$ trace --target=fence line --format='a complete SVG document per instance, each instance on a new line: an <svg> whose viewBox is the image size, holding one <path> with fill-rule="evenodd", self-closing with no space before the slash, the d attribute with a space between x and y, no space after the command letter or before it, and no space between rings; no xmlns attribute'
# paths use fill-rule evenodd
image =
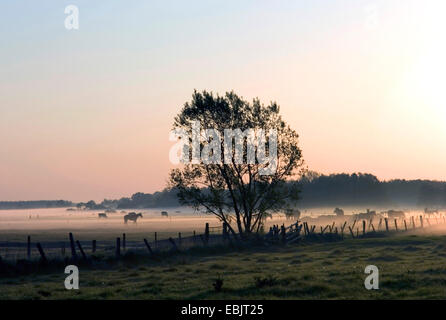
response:
<svg viewBox="0 0 446 320"><path fill-rule="evenodd" d="M72 259L78 259L78 251L84 260L99 252L113 254L118 257L130 250L148 251L150 255L165 251L179 251L195 247L220 245L226 243L235 237L229 232L227 225L217 226L210 226L206 223L203 233L198 234L195 230L189 236L179 232L177 238L158 239L159 232L154 232L153 242L148 241L146 237L139 241L129 241L125 233L116 239L115 245L112 241L99 241L95 239L86 241L75 240L73 233L69 232L67 241L40 242L33 244L31 236L27 236L26 242L12 241L0 242L0 248L5 248L5 252L0 252L0 257L4 260L32 259L38 257L45 261L52 258L66 257L65 248L67 242L70 246ZM338 220L338 226L334 220L331 224L322 225L310 224L306 221L297 221L288 226L282 225L273 225L267 233L262 236L266 242L278 242L286 244L295 243L303 239L318 237L323 238L344 239L348 237L353 239L367 237L378 234L397 233L412 231L416 229L423 229L426 222L428 226L446 224L446 217L442 215L433 219L421 215L416 217L394 219L392 229L388 218L384 218L385 229L382 228L382 217L375 228L373 219L362 219L351 222ZM354 228L358 222L358 228ZM31 250L36 247L37 251Z"/></svg>

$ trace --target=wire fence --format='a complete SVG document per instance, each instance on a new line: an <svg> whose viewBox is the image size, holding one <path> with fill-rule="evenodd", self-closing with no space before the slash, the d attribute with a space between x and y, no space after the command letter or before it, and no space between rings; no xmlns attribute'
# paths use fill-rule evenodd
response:
<svg viewBox="0 0 446 320"><path fill-rule="evenodd" d="M76 252L80 254L81 247L85 254L105 255L116 254L117 239L119 238L120 252L133 251L147 251L147 244L153 251L166 251L171 250L176 247L178 249L186 249L198 246L216 245L224 242L223 231L223 226L210 226L206 223L204 232L199 233L195 231L179 232L177 233L168 231L162 232L152 232L142 236L123 233L111 238L98 240L94 239L88 240L76 240L76 235L73 233L73 240ZM70 257L72 253L70 237L68 233L65 240L60 240L42 241L42 236L39 236L40 240L35 242L31 236L24 237L23 241L0 241L0 259L12 262L24 259L31 260L36 260L41 258L42 256L37 247L38 242L40 244L46 259L52 259Z"/></svg>

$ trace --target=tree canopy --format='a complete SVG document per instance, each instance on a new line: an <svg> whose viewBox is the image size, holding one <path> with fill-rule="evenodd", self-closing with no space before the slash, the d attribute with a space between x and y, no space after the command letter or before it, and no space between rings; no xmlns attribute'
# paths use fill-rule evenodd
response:
<svg viewBox="0 0 446 320"><path fill-rule="evenodd" d="M180 203L197 208L204 208L208 213L216 216L223 222L227 223L230 231L243 237L260 230L264 216L269 212L273 212L293 205L299 198L299 191L297 184L285 182L300 172L303 165L302 152L298 145L298 134L286 124L280 115L278 105L274 102L264 106L258 99L248 102L233 92L220 96L206 91L200 92L195 91L190 102L186 103L174 121L173 129L189 133L188 140L182 142L187 146L193 145L193 125L198 122L203 130L199 131L199 150L201 157L199 162L187 161L179 168L173 169L170 174L169 187L177 189ZM203 160L203 153L208 153L214 161ZM193 156L194 150L186 148L186 156ZM227 134L228 129L237 130L233 137ZM216 131L212 137L207 134L207 129ZM262 161L261 156L267 157L268 161ZM270 135L261 137L267 131ZM220 162L214 160L225 159Z"/></svg>

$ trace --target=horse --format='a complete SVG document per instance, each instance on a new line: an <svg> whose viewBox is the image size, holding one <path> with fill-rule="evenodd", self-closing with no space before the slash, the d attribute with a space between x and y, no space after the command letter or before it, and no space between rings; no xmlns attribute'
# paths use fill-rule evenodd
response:
<svg viewBox="0 0 446 320"><path fill-rule="evenodd" d="M401 218L405 218L405 213L402 211L391 210L387 211L387 214L388 218L392 218L396 219Z"/></svg>
<svg viewBox="0 0 446 320"><path fill-rule="evenodd" d="M108 218L106 213L98 213L98 218Z"/></svg>
<svg viewBox="0 0 446 320"><path fill-rule="evenodd" d="M297 209L286 209L285 212L286 219L289 220L299 219L300 217L300 211Z"/></svg>
<svg viewBox="0 0 446 320"><path fill-rule="evenodd" d="M168 217L168 212L166 211L161 211L161 216L165 216Z"/></svg>
<svg viewBox="0 0 446 320"><path fill-rule="evenodd" d="M344 216L344 210L340 209L341 208L336 207L333 212L337 215L335 216Z"/></svg>
<svg viewBox="0 0 446 320"><path fill-rule="evenodd" d="M137 219L140 217L142 218L142 213L135 214L137 213L134 212L132 212L124 216L124 223L127 224L127 221L130 220L134 222L135 223L137 223Z"/></svg>
<svg viewBox="0 0 446 320"><path fill-rule="evenodd" d="M368 221L376 217L377 217L377 215L376 211L371 211L368 209L367 208L367 212L363 213L355 214L352 216L352 219L357 220L366 220Z"/></svg>
<svg viewBox="0 0 446 320"><path fill-rule="evenodd" d="M434 215L439 213L438 210L434 209L430 210L432 209L425 208L424 210L424 214L428 216L436 216Z"/></svg>

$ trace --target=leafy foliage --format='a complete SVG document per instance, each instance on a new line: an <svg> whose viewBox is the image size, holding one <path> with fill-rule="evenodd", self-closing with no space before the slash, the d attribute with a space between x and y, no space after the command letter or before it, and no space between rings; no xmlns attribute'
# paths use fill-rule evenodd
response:
<svg viewBox="0 0 446 320"><path fill-rule="evenodd" d="M191 132L193 122L197 121L205 128L217 130L223 138L225 129L239 129L243 131L250 129L277 130L277 170L269 175L261 175L261 169L268 165L260 162L248 163L247 148L243 148L243 163L237 163L235 151L231 150L231 160L220 164L188 163L181 168L172 170L170 175L169 186L178 190L180 203L197 208L205 208L208 213L216 216L222 221L228 223L230 231L234 234L238 233L243 236L260 230L262 223L262 217L269 212L274 212L293 204L298 200L299 189L296 183L287 184L286 181L297 174L302 168L303 163L301 150L298 146L298 134L286 124L279 114L279 107L275 102L265 106L257 98L250 103L232 92L228 92L222 97L205 91L201 93L195 91L191 102L186 103L175 119L173 127ZM201 141L201 150L210 141ZM236 224L235 230L229 223L234 220ZM224 150L223 141L220 149ZM224 159L223 151L220 158Z"/></svg>

